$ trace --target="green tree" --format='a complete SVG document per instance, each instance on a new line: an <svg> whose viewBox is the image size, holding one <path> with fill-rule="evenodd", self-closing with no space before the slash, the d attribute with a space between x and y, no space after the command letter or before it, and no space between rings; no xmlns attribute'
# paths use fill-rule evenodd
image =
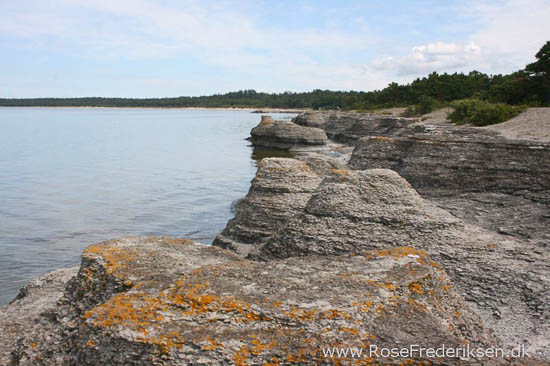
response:
<svg viewBox="0 0 550 366"><path fill-rule="evenodd" d="M550 104L550 41L547 41L537 53L535 56L537 61L526 66L525 70L529 73L539 88L540 92L541 102L546 104Z"/></svg>

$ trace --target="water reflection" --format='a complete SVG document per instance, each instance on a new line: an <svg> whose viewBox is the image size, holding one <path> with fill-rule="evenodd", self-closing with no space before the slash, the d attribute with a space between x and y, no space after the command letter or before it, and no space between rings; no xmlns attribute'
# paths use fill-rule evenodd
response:
<svg viewBox="0 0 550 366"><path fill-rule="evenodd" d="M288 150L274 149L257 147L253 147L251 157L254 162L255 166L257 167L260 160L264 158L274 157L285 158L293 158L297 154Z"/></svg>

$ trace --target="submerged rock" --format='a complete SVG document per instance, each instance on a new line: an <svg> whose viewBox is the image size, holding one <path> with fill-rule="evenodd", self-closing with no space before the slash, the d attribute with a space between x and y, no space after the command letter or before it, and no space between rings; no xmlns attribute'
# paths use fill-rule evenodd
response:
<svg viewBox="0 0 550 366"><path fill-rule="evenodd" d="M4 345L16 338L21 353L29 356L14 363L22 365L107 365L268 364L308 364L333 363L322 353L326 347L365 347L406 347L411 344L421 344L426 347L462 347L466 344L483 348L500 346L499 341L454 290L444 270L423 252L405 247L359 253L353 256L316 256L264 263L248 261L220 248L199 245L189 240L164 238L122 238L93 245L84 252L82 264L77 276L71 280L53 315L57 322L56 332L61 337L32 339L29 333L9 334L0 348L0 360L4 361L11 350ZM427 358L415 356L410 359L396 359L400 362L417 362ZM460 361L452 364L478 364L480 360ZM375 359L382 364L396 364L394 360ZM487 360L488 364L502 364L502 360ZM448 364L448 360L434 360L434 364ZM18 319L24 326L26 318Z"/></svg>
<svg viewBox="0 0 550 366"><path fill-rule="evenodd" d="M262 116L260 124L251 130L251 141L254 146L268 147L282 149L289 149L296 146L315 145L324 145L327 141L327 137L325 133L322 129L310 127L304 127L289 121L274 121L270 116Z"/></svg>

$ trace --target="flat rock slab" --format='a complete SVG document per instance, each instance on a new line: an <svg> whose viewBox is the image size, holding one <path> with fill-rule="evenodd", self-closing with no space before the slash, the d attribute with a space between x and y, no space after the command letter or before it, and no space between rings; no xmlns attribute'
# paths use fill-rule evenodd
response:
<svg viewBox="0 0 550 366"><path fill-rule="evenodd" d="M478 224L487 229L527 240L544 248L549 246L550 226L550 145L538 142L520 141L511 141L493 136L487 131L471 128L455 129L439 126L423 126L420 133L414 136L388 137L367 137L359 140L349 162L350 167L357 169L385 168L394 170L409 182L423 197L434 200L442 207L453 212L468 222Z"/></svg>
<svg viewBox="0 0 550 366"><path fill-rule="evenodd" d="M389 115L343 112L308 112L299 115L292 120L296 123L305 126L322 128L330 139L341 142L352 143L365 136L388 136L400 133L419 120L415 118L407 118Z"/></svg>

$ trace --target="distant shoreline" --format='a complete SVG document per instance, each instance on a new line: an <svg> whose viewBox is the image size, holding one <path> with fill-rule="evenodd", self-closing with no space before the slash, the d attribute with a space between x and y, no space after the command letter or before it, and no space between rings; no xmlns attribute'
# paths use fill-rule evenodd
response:
<svg viewBox="0 0 550 366"><path fill-rule="evenodd" d="M312 110L310 109L296 109L274 108L260 108L238 107L165 107L143 106L66 106L0 106L0 108L31 108L36 109L40 108L57 109L153 109L182 110L210 110L233 111L249 111L252 113L301 113Z"/></svg>

